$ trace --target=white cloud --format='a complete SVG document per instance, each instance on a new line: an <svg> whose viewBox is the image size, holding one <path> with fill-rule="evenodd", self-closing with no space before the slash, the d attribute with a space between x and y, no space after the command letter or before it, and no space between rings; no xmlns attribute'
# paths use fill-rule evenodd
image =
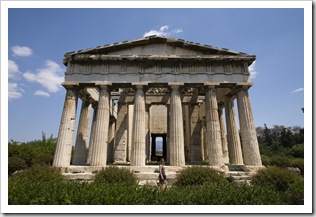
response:
<svg viewBox="0 0 316 217"><path fill-rule="evenodd" d="M180 29L175 29L168 31L169 30L169 26L167 25L164 26L162 26L158 29L160 30L150 30L150 31L145 33L143 36L143 37L152 36L150 35L165 36L170 36L181 33L182 32L184 31Z"/></svg>
<svg viewBox="0 0 316 217"><path fill-rule="evenodd" d="M14 56L18 56L27 57L32 55L32 49L26 46L14 46L10 49L12 49L13 53Z"/></svg>
<svg viewBox="0 0 316 217"><path fill-rule="evenodd" d="M41 90L36 90L38 91L34 92L34 95L41 96L49 97L50 95L50 94L46 92Z"/></svg>
<svg viewBox="0 0 316 217"><path fill-rule="evenodd" d="M10 79L14 79L19 72L20 72L19 69L18 65L13 61L12 60L8 60L8 78Z"/></svg>
<svg viewBox="0 0 316 217"><path fill-rule="evenodd" d="M258 73L255 69L255 67L256 61L255 61L249 66L250 78L252 79L256 78L256 77Z"/></svg>
<svg viewBox="0 0 316 217"><path fill-rule="evenodd" d="M304 88L299 88L297 89L291 92L294 93L299 92L304 90Z"/></svg>
<svg viewBox="0 0 316 217"><path fill-rule="evenodd" d="M9 81L8 86L8 99L11 100L20 98L22 95L23 89L19 88L17 83L10 83Z"/></svg>
<svg viewBox="0 0 316 217"><path fill-rule="evenodd" d="M64 79L63 70L58 64L53 61L48 60L47 62L46 60L45 66L44 68L38 69L36 73L28 72L24 72L23 76L27 81L40 83L43 87L47 89L49 93L54 93L61 89L61 83L62 83Z"/></svg>

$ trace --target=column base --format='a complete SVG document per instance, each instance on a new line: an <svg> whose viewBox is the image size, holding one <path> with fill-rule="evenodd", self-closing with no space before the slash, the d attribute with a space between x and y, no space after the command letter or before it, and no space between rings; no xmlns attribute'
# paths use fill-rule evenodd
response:
<svg viewBox="0 0 316 217"><path fill-rule="evenodd" d="M262 169L264 169L267 167L263 166L259 166L245 165L240 165L240 169L241 168L244 170L242 171L249 172L257 172Z"/></svg>
<svg viewBox="0 0 316 217"><path fill-rule="evenodd" d="M219 172L224 173L229 171L229 170L228 166L224 165L220 166L208 166L208 167L213 169Z"/></svg>
<svg viewBox="0 0 316 217"><path fill-rule="evenodd" d="M130 165L130 162L124 161L115 161L114 160L113 165Z"/></svg>

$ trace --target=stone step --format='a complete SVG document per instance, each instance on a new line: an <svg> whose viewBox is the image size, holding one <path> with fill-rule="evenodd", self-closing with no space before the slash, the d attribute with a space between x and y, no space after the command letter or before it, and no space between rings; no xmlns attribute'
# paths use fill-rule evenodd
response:
<svg viewBox="0 0 316 217"><path fill-rule="evenodd" d="M243 169L244 165L240 165L230 164L226 166L229 168L229 171L243 171Z"/></svg>
<svg viewBox="0 0 316 217"><path fill-rule="evenodd" d="M147 183L151 185L157 184L158 180L159 180L158 175L159 166L157 165L143 166L145 167L129 166L118 165L115 167L129 169L137 178L142 185ZM105 169L105 167L78 166L70 166L62 169L64 177L68 180L93 180L95 172L99 170ZM224 174L226 178L231 179L231 181L240 182L249 182L254 172L236 171L228 171ZM165 166L167 177L167 182L170 184L174 182L176 178L176 175L181 171L182 167L169 166Z"/></svg>
<svg viewBox="0 0 316 217"><path fill-rule="evenodd" d="M158 179L159 174L157 173L134 173L134 174L138 179L143 180L157 180L158 182L159 178ZM175 179L176 178L176 174L174 173L167 173L167 180Z"/></svg>
<svg viewBox="0 0 316 217"><path fill-rule="evenodd" d="M92 180L94 178L94 174L90 173L63 173L62 175L64 176L66 180L87 180L85 181Z"/></svg>
<svg viewBox="0 0 316 217"><path fill-rule="evenodd" d="M92 172L101 170L107 168L105 167L85 166L68 166L70 167L62 168L61 167L61 171L65 173L92 173ZM117 165L114 167L128 169L131 171L142 172L150 172L154 173L155 171L159 171L159 167L158 165L142 166L127 166ZM166 173L175 173L181 170L182 168L183 167L173 166L165 166L165 169Z"/></svg>
<svg viewBox="0 0 316 217"><path fill-rule="evenodd" d="M255 174L256 173L251 172L237 171L229 171L224 174L227 176L241 176L246 175L251 176Z"/></svg>

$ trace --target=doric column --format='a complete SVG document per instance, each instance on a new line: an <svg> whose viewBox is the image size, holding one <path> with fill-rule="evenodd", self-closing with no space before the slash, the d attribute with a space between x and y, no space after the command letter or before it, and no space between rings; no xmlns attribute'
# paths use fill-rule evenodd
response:
<svg viewBox="0 0 316 217"><path fill-rule="evenodd" d="M126 163L127 145L127 124L128 122L127 117L128 119L127 110L128 106L126 103L118 102L117 114L116 125L116 130L114 144L114 162L117 163Z"/></svg>
<svg viewBox="0 0 316 217"><path fill-rule="evenodd" d="M62 84L67 90L64 105L63 111L61 119L56 148L54 157L53 166L60 167L66 167L70 165L71 158L71 154L73 142L75 127L76 112L77 108L78 92L77 88L78 84Z"/></svg>
<svg viewBox="0 0 316 217"><path fill-rule="evenodd" d="M208 154L206 142L205 135L206 135L205 131L206 133L205 122L205 118L201 119L201 149L202 161L207 161L208 159Z"/></svg>
<svg viewBox="0 0 316 217"><path fill-rule="evenodd" d="M108 85L104 84L97 84L99 87L99 98L98 109L96 119L95 134L94 139L94 143L92 151L92 156L90 165L93 166L106 166L107 156L108 133L109 127L109 119L110 115L109 108L109 98Z"/></svg>
<svg viewBox="0 0 316 217"><path fill-rule="evenodd" d="M134 106L133 104L129 104L127 108L127 143L126 160L130 162L131 160L131 153L132 141L134 118Z"/></svg>
<svg viewBox="0 0 316 217"><path fill-rule="evenodd" d="M117 107L113 101L114 100L110 99L110 119L109 126L108 139L107 156L107 162L110 163L114 162L114 145L115 131L115 127L116 125L115 120L117 120L116 113L117 115Z"/></svg>
<svg viewBox="0 0 316 217"><path fill-rule="evenodd" d="M131 166L145 166L145 161L146 155L145 151L146 135L145 129L146 127L145 118L146 120L145 107L145 101L144 90L143 92L144 85L136 85L137 90L135 95L134 102L134 112L132 136L131 158Z"/></svg>
<svg viewBox="0 0 316 217"><path fill-rule="evenodd" d="M93 105L94 110L93 113L92 124L90 134L89 147L87 159L87 164L89 164L90 166L92 156L92 152L94 144L95 132L96 121L97 109L97 105Z"/></svg>
<svg viewBox="0 0 316 217"><path fill-rule="evenodd" d="M244 160L245 165L256 166L262 166L262 165L257 138L256 132L254 124L253 116L247 89L244 89L247 87L241 87L237 92L237 99L239 116L242 147L243 154Z"/></svg>
<svg viewBox="0 0 316 217"><path fill-rule="evenodd" d="M222 148L224 163L229 163L228 151L227 138L225 126L224 120L223 109L219 107L218 112L220 123L221 138Z"/></svg>
<svg viewBox="0 0 316 217"><path fill-rule="evenodd" d="M185 166L184 145L183 122L182 105L180 95L178 88L179 88L179 84L171 84L170 86L172 90L170 100L170 115L169 119L170 123L170 164L172 166Z"/></svg>
<svg viewBox="0 0 316 217"><path fill-rule="evenodd" d="M168 104L166 105L167 109L167 159L166 159L169 164L170 164L170 105Z"/></svg>
<svg viewBox="0 0 316 217"><path fill-rule="evenodd" d="M150 105L148 104L146 105L145 106L145 132L146 138L145 142L146 156L146 163L148 163L151 159L150 140L150 126L149 128L150 122L150 118L149 111Z"/></svg>
<svg viewBox="0 0 316 217"><path fill-rule="evenodd" d="M243 164L243 159L241 147L240 138L237 124L235 110L234 105L234 101L231 97L227 97L225 110L226 114L226 118L227 134L228 144L229 160L231 164Z"/></svg>
<svg viewBox="0 0 316 217"><path fill-rule="evenodd" d="M184 147L185 153L185 160L187 161L191 161L191 136L190 119L190 109L189 111L190 105L188 104L184 104L183 107L184 125L184 139L185 149Z"/></svg>
<svg viewBox="0 0 316 217"><path fill-rule="evenodd" d="M224 166L223 154L222 149L221 140L220 123L218 115L218 109L215 86L206 86L206 94L205 98L206 102L205 106L206 126L207 139L208 151L208 157L209 165L215 167L220 167Z"/></svg>
<svg viewBox="0 0 316 217"><path fill-rule="evenodd" d="M74 154L72 164L75 165L85 165L87 160L87 154L89 146L88 139L90 119L91 105L90 100L83 96L82 101L81 109L78 127L76 140Z"/></svg>

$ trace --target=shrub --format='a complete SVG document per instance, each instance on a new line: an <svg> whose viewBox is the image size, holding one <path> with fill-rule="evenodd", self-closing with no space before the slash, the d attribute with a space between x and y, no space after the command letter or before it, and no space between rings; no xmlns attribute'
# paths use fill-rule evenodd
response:
<svg viewBox="0 0 316 217"><path fill-rule="evenodd" d="M11 156L13 157L9 157L8 162L8 171L9 175L10 175L17 171L26 169L27 168L27 164L26 164L25 160L24 160L21 158L17 156Z"/></svg>
<svg viewBox="0 0 316 217"><path fill-rule="evenodd" d="M272 189L276 191L280 192L283 197L283 200L288 204L303 204L304 192L304 181L302 177L294 171L288 169L275 167L269 167L269 168L258 171L258 173L252 177L252 181L251 183L255 186L260 186L268 189Z"/></svg>
<svg viewBox="0 0 316 217"><path fill-rule="evenodd" d="M47 153L44 152L40 153L35 157L32 159L32 165L40 164L41 165L52 165L53 160L54 156L53 155L48 153Z"/></svg>
<svg viewBox="0 0 316 217"><path fill-rule="evenodd" d="M188 167L182 170L181 171L176 177L176 181L175 181L174 185L179 186L190 186L207 184L214 183L227 182L223 174L221 174L217 171L211 168L207 167L198 166L194 166L192 167Z"/></svg>
<svg viewBox="0 0 316 217"><path fill-rule="evenodd" d="M10 177L11 181L18 182L16 181L29 182L56 182L63 181L63 177L59 169L52 167L44 165L36 165L29 168Z"/></svg>
<svg viewBox="0 0 316 217"><path fill-rule="evenodd" d="M290 184L288 189L285 193L284 198L284 200L286 204L295 205L303 205L304 203L304 181L305 180L301 179L291 184Z"/></svg>
<svg viewBox="0 0 316 217"><path fill-rule="evenodd" d="M121 168L111 167L107 167L109 168L103 169L97 173L96 172L95 178L95 182L100 183L117 184L136 185L137 183L137 179L133 173L130 170Z"/></svg>
<svg viewBox="0 0 316 217"><path fill-rule="evenodd" d="M265 155L261 155L262 164L265 166L269 166L271 162L269 161L271 161L269 157Z"/></svg>
<svg viewBox="0 0 316 217"><path fill-rule="evenodd" d="M298 145L294 145L291 149L290 152L291 156L295 157L296 158L304 158L304 145L302 144L296 144Z"/></svg>
<svg viewBox="0 0 316 217"><path fill-rule="evenodd" d="M284 167L288 167L290 166L291 158L290 158L283 156L276 155L271 157L270 158L270 164L271 166Z"/></svg>
<svg viewBox="0 0 316 217"><path fill-rule="evenodd" d="M300 174L303 175L304 175L304 159L298 158L296 158L292 160L290 164L292 167L296 167L300 169Z"/></svg>

